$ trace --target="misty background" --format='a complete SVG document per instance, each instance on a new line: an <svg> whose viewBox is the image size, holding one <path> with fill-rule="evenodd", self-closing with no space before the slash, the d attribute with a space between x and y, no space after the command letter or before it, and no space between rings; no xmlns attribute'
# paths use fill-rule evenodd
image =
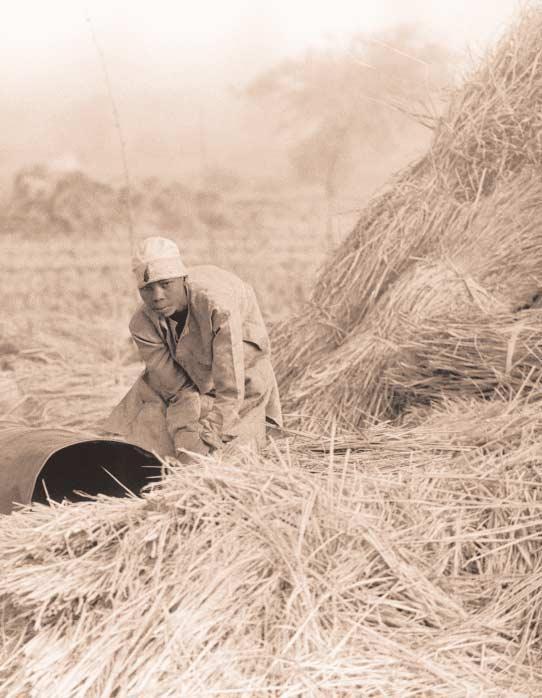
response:
<svg viewBox="0 0 542 698"><path fill-rule="evenodd" d="M153 177L175 182L189 188L224 193L247 188L265 191L310 189L327 204L328 213L362 205L371 192L428 146L432 127L456 84L510 20L519 4L513 0L466 2L397 1L316 3L208 2L105 3L53 2L45 4L23 1L8 9L4 20L0 67L4 96L0 122L0 197L9 209L18 172L38 173L38 178L80 171L91 179L121 188L125 185L121 140L132 180L136 183ZM36 195L24 184L24 197Z"/></svg>

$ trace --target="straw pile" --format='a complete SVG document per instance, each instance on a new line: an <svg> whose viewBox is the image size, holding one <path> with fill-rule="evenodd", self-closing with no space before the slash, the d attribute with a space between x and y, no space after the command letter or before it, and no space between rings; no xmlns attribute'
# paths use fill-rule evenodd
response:
<svg viewBox="0 0 542 698"><path fill-rule="evenodd" d="M541 310L530 308L540 284L541 241L538 223L542 192L539 180L542 67L539 62L542 9L532 9L455 99L447 118L438 126L432 151L376 199L320 277L309 312L277 327L275 338L281 384L301 425L258 457L248 452L186 466L164 463L165 478L143 497L31 508L0 520L0 682L3 698L56 696L102 698L205 696L542 696L542 412L540 408ZM122 384L132 370L123 344L108 347L99 329L83 348L83 329L67 323L63 342L43 331L21 350L14 371L25 402L15 407L31 423L59 421L77 427L94 420L119 388L106 374L114 368ZM76 415L54 394L68 373L74 377L70 396L85 405ZM90 360L99 367L93 393L105 395L102 406L89 396ZM40 385L35 412L28 405L29 385Z"/></svg>
<svg viewBox="0 0 542 698"><path fill-rule="evenodd" d="M370 449L349 455L311 456L305 447L289 456L281 449L258 461L248 455L226 463L208 461L198 467L172 468L164 482L143 499L113 500L20 512L0 522L0 593L4 638L0 659L0 680L4 697L54 695L68 696L333 695L536 696L542 687L542 604L540 543L542 519L542 472L534 462L542 456L541 446L534 440L520 452L488 455L478 448L439 448L416 430L402 435L403 453L387 446L376 432Z"/></svg>
<svg viewBox="0 0 542 698"><path fill-rule="evenodd" d="M422 404L430 405L444 396L453 394L486 398L499 394L505 396L532 393L535 400L541 400L542 358L542 310L530 310L517 315L475 316L460 323L444 318L416 325L416 339L403 342L399 351L384 371L384 381L389 388L388 405L400 414L405 405Z"/></svg>
<svg viewBox="0 0 542 698"><path fill-rule="evenodd" d="M111 317L94 318L90 333L87 320L78 317L57 313L47 317L47 322L37 321L33 327L27 318L18 317L11 322L9 328L0 328L11 341L0 347L0 355L5 367L5 375L14 387L10 392L6 390L0 403L0 420L9 420L32 427L58 427L94 432L109 412L125 393L141 371L137 354L129 339L127 325Z"/></svg>
<svg viewBox="0 0 542 698"><path fill-rule="evenodd" d="M434 143L429 153L399 176L363 213L356 227L322 271L313 293L310 306L277 327L274 334L279 380L289 411L311 421L316 431L330 425L336 418L342 426L356 427L372 419L392 416L395 410L381 396L402 387L387 384L401 372L390 368L390 362L402 356L401 347L416 344L416 356L431 354L437 338L417 331L445 314L459 325L473 314L484 314L486 326L495 313L510 312L528 304L542 285L542 185L540 180L542 100L542 65L539 39L542 29L542 9L539 5L525 12L515 29L501 41L487 61L453 98L447 115L435 125Z"/></svg>

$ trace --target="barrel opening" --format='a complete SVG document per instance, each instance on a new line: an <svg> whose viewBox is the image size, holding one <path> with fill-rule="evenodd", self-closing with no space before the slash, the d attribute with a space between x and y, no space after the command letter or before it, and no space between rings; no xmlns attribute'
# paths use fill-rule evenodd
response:
<svg viewBox="0 0 542 698"><path fill-rule="evenodd" d="M101 494L117 497L130 496L129 492L138 495L144 486L157 481L160 476L160 461L150 453L131 444L113 441L100 440L75 443L59 449L49 456L37 476L32 496L32 502L47 503L48 499L58 502L65 500L73 502L89 499L85 495L95 496Z"/></svg>

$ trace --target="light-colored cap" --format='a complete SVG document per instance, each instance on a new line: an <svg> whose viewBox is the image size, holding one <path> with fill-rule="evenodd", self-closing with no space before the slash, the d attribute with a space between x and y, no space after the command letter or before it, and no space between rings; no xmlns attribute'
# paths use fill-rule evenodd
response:
<svg viewBox="0 0 542 698"><path fill-rule="evenodd" d="M149 237L138 243L132 259L132 267L139 288L143 288L147 284L169 278L182 277L187 276L188 272L181 258L179 250L175 242L164 237Z"/></svg>

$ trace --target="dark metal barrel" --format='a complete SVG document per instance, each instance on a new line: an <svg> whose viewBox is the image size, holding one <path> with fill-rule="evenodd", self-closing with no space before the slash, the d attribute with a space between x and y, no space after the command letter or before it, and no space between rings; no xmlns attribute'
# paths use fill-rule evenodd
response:
<svg viewBox="0 0 542 698"><path fill-rule="evenodd" d="M90 437L61 429L35 428L1 425L0 430L0 514L10 514L17 504L28 504L32 502L63 501L80 501L86 499L83 493L92 496L99 494L122 497L127 495L127 490L139 495L142 487L160 478L160 462L153 454L133 444L121 441Z"/></svg>

